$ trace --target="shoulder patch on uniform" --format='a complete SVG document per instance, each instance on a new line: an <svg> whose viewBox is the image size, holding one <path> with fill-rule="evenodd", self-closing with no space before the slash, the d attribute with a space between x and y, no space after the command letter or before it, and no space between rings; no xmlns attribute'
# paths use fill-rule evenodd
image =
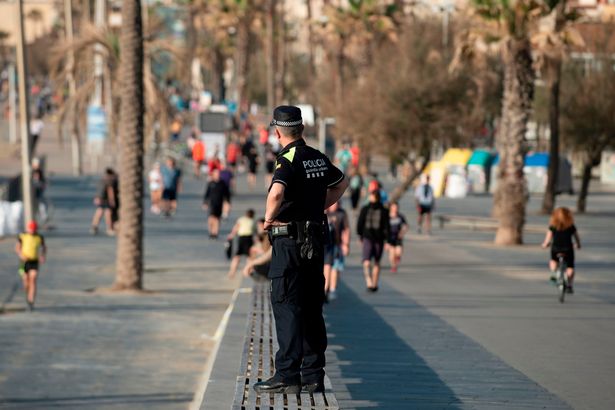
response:
<svg viewBox="0 0 615 410"><path fill-rule="evenodd" d="M276 162L276 169L275 167L276 171L278 169L282 167L280 166L282 166L280 162Z"/></svg>
<svg viewBox="0 0 615 410"><path fill-rule="evenodd" d="M296 150L296 147L291 147L290 150L282 155L285 158L290 162L292 163L293 161Z"/></svg>

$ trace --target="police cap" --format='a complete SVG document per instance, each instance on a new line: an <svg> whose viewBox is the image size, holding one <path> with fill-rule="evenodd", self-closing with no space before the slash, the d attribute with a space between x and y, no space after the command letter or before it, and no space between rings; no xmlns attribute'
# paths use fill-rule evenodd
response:
<svg viewBox="0 0 615 410"><path fill-rule="evenodd" d="M302 125L302 121L301 110L295 106L291 106L283 105L275 108L273 115L273 119L270 124L271 126L292 127Z"/></svg>

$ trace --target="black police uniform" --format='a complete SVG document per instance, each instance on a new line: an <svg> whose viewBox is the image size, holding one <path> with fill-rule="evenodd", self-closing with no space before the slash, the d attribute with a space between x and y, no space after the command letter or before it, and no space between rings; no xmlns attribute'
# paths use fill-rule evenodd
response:
<svg viewBox="0 0 615 410"><path fill-rule="evenodd" d="M326 329L322 313L324 298L324 276L323 272L324 250L324 211L327 189L339 184L344 178L344 174L322 153L306 145L302 138L287 145L278 155L271 186L277 182L285 186L284 198L279 212L275 219L280 222L289 224L288 234L276 235L277 229L272 229L272 259L269 274L271 281L271 298L279 346L275 359L276 378L287 384L294 385L299 384L322 383L324 376L325 352L327 345ZM317 229L311 231L314 248L308 255L301 251L302 245L301 232L308 221Z"/></svg>

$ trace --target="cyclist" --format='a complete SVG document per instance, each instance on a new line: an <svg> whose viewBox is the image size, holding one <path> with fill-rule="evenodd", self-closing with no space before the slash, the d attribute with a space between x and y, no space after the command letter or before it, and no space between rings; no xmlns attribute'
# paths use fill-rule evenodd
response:
<svg viewBox="0 0 615 410"><path fill-rule="evenodd" d="M575 241L577 250L581 248L580 238L574 223L573 213L568 208L560 207L553 211L549 223L549 227L542 245L543 249L551 245L551 255L549 263L549 267L551 272L551 281L556 281L556 272L558 265L558 255L562 253L567 267L566 274L568 281L567 293L573 293L573 282L575 273L573 237Z"/></svg>

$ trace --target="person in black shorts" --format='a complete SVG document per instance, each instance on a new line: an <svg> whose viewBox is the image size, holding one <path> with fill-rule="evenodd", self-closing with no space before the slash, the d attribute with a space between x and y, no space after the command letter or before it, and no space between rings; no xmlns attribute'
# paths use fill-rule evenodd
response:
<svg viewBox="0 0 615 410"><path fill-rule="evenodd" d="M265 186L270 186L274 171L277 154L274 150L271 143L267 142L264 146L264 153L266 170L267 174L265 176Z"/></svg>
<svg viewBox="0 0 615 410"><path fill-rule="evenodd" d="M384 241L390 236L389 215L388 210L382 205L379 191L374 191L369 194L369 203L362 208L357 223L357 232L360 238L363 250L362 255L364 273L367 290L375 293L378 289L378 282L380 270L380 261L382 256L384 245ZM373 267L370 265L373 259Z"/></svg>
<svg viewBox="0 0 615 410"><path fill-rule="evenodd" d="M91 224L90 233L94 235L98 233L98 227L104 215L107 233L110 237L115 234L114 225L114 214L117 210L119 205L119 191L117 175L113 169L107 168L104 175L99 184L99 191L94 199L96 210L93 216Z"/></svg>
<svg viewBox="0 0 615 410"><path fill-rule="evenodd" d="M242 256L249 257L250 255L250 251L254 243L254 238L256 229L254 217L255 213L253 209L248 209L244 215L238 219L227 237L227 240L231 240L236 236L238 237L237 244L237 250L234 256L231 260L231 263L228 274L229 278L233 278L238 268Z"/></svg>
<svg viewBox="0 0 615 410"><path fill-rule="evenodd" d="M386 246L389 252L389 258L392 272L396 274L403 252L403 238L408 228L408 225L405 216L398 211L399 208L397 203L394 202L389 205L389 219L390 231Z"/></svg>
<svg viewBox="0 0 615 410"><path fill-rule="evenodd" d="M252 140L253 139L247 139L241 148L243 157L247 163L248 169L247 181L250 188L252 191L255 187L256 183L256 176L258 165L258 151Z"/></svg>
<svg viewBox="0 0 615 410"><path fill-rule="evenodd" d="M555 281L556 277L555 273L558 266L558 256L562 254L567 267L566 274L568 278L568 293L573 293L572 287L575 271L575 263L573 237L577 249L581 248L580 237L574 224L574 219L572 213L568 208L561 207L554 210L550 218L549 227L542 245L543 249L551 245L551 254L549 263L549 267L551 272L551 281Z"/></svg>
<svg viewBox="0 0 615 410"><path fill-rule="evenodd" d="M203 205L203 209L209 211L208 224L209 237L212 239L216 239L218 237L220 221L220 217L222 216L225 202L230 204L230 190L226 183L220 179L220 172L218 169L214 169L211 173L204 197Z"/></svg>

